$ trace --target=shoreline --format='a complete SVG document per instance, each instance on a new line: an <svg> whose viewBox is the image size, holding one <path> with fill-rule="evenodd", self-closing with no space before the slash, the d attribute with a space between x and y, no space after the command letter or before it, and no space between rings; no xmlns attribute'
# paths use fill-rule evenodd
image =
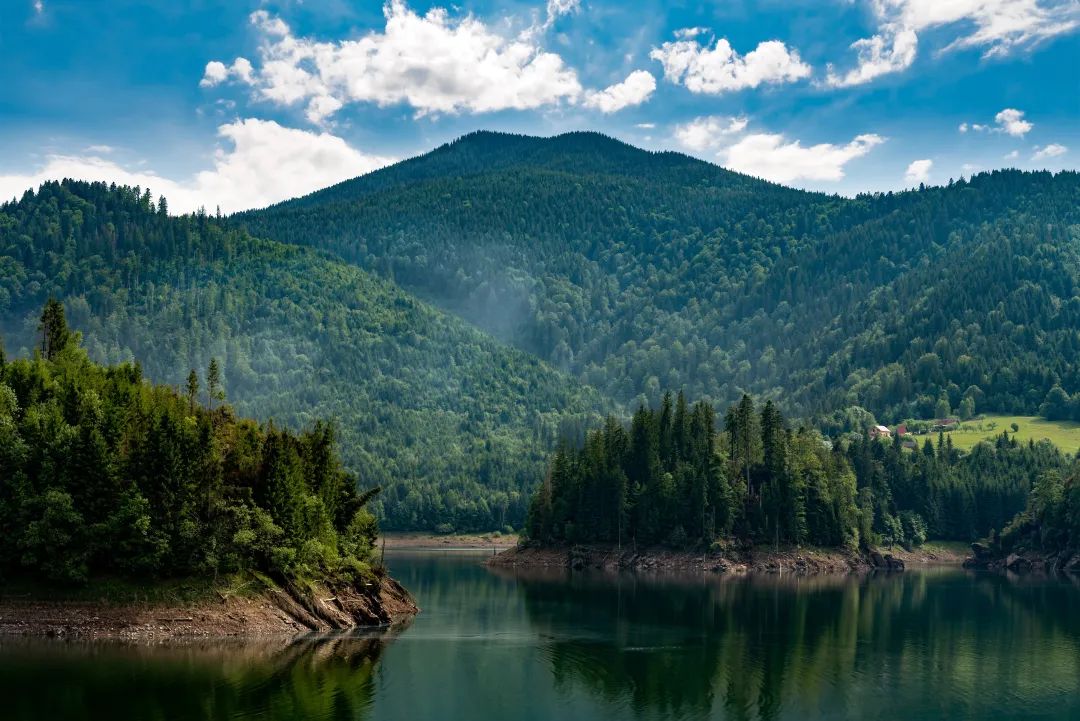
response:
<svg viewBox="0 0 1080 721"><path fill-rule="evenodd" d="M390 550L472 550L511 549L519 544L519 536L515 534L478 533L474 534L439 534L424 532L390 532L382 534L379 544L385 539L385 549Z"/></svg>
<svg viewBox="0 0 1080 721"><path fill-rule="evenodd" d="M284 586L266 585L253 592L229 593L215 587L214 593L192 601L136 600L131 601L54 596L50 594L0 594L0 636L41 636L72 639L167 640L292 637L297 635L395 626L409 621L420 611L411 595L392 578L382 577L376 590L372 584L328 587L322 584L312 584L303 589L291 583Z"/></svg>
<svg viewBox="0 0 1080 721"><path fill-rule="evenodd" d="M579 546L537 546L524 544L502 552L487 561L487 565L494 567L554 568L647 571L694 571L737 574L756 573L805 575L863 573L877 570L899 572L906 568L938 566L962 566L966 555L956 548L941 544L932 544L908 551L899 547L862 554L835 548L756 547L736 549L732 548L706 551L677 551L665 548L631 549L599 544Z"/></svg>

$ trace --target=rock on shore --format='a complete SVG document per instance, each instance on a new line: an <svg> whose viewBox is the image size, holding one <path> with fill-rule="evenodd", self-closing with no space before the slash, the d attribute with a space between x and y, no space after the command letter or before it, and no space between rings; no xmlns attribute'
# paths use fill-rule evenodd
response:
<svg viewBox="0 0 1080 721"><path fill-rule="evenodd" d="M1080 553L1069 550L1057 552L1045 552L1026 550L1015 551L1008 554L993 549L986 544L978 542L971 544L972 554L963 561L965 568L1023 573L1031 571L1058 573L1056 572L1080 573Z"/></svg>

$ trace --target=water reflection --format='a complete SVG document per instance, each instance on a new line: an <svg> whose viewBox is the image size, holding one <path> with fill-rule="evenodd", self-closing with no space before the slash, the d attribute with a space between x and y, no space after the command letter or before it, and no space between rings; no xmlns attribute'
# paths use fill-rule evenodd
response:
<svg viewBox="0 0 1080 721"><path fill-rule="evenodd" d="M483 567L484 554L388 554L392 573L414 592L424 610L407 630L386 634L270 642L144 646L0 640L0 719L20 721L66 719L297 719L577 721L641 719L854 720L1080 718L1080 588L1077 581L926 571L868 578L825 576L806 578L575 574L557 570L535 572L491 571Z"/></svg>
<svg viewBox="0 0 1080 721"><path fill-rule="evenodd" d="M550 571L510 573L519 584L531 624L543 640L543 651L558 690L567 695L582 690L614 707L629 707L638 716L681 719L719 717L734 719L844 718L1010 718L1038 715L1067 718L1080 712L1076 694L1080 687L1080 618L1073 612L1078 596L1075 583L934 571L874 577L748 578L586 574Z"/></svg>
<svg viewBox="0 0 1080 721"><path fill-rule="evenodd" d="M367 719L375 688L374 674L390 635L382 633L377 635L225 642L195 642L178 645L142 645L118 643L44 642L24 639L0 639L0 695L5 701L1 717L15 721L50 719L168 720L177 719Z"/></svg>

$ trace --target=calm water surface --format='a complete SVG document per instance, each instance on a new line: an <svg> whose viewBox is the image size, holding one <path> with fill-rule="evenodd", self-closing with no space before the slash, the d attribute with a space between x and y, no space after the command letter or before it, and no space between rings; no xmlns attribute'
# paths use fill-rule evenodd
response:
<svg viewBox="0 0 1080 721"><path fill-rule="evenodd" d="M1015 579L945 570L866 578L821 577L805 579L647 576L490 571L480 565L483 553L398 553L387 557L395 576L415 593L424 611L408 628L388 633L291 641L160 646L0 640L0 720L89 719L437 719L444 721L535 719L1080 719L1080 585L1071 580Z"/></svg>

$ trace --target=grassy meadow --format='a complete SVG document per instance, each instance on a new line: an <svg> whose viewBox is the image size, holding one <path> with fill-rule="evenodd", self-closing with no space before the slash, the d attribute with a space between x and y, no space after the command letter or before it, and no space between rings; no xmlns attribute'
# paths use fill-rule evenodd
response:
<svg viewBox="0 0 1080 721"><path fill-rule="evenodd" d="M963 422L960 429L946 434L950 436L955 447L964 450L969 450L982 440L990 440L1007 430L1011 436L1022 442L1026 442L1030 439L1050 441L1064 451L1070 453L1076 453L1080 448L1080 423L1069 421L1049 421L1039 417L1029 416L986 415L981 418ZM1014 422L1019 427L1015 433L1011 427Z"/></svg>

